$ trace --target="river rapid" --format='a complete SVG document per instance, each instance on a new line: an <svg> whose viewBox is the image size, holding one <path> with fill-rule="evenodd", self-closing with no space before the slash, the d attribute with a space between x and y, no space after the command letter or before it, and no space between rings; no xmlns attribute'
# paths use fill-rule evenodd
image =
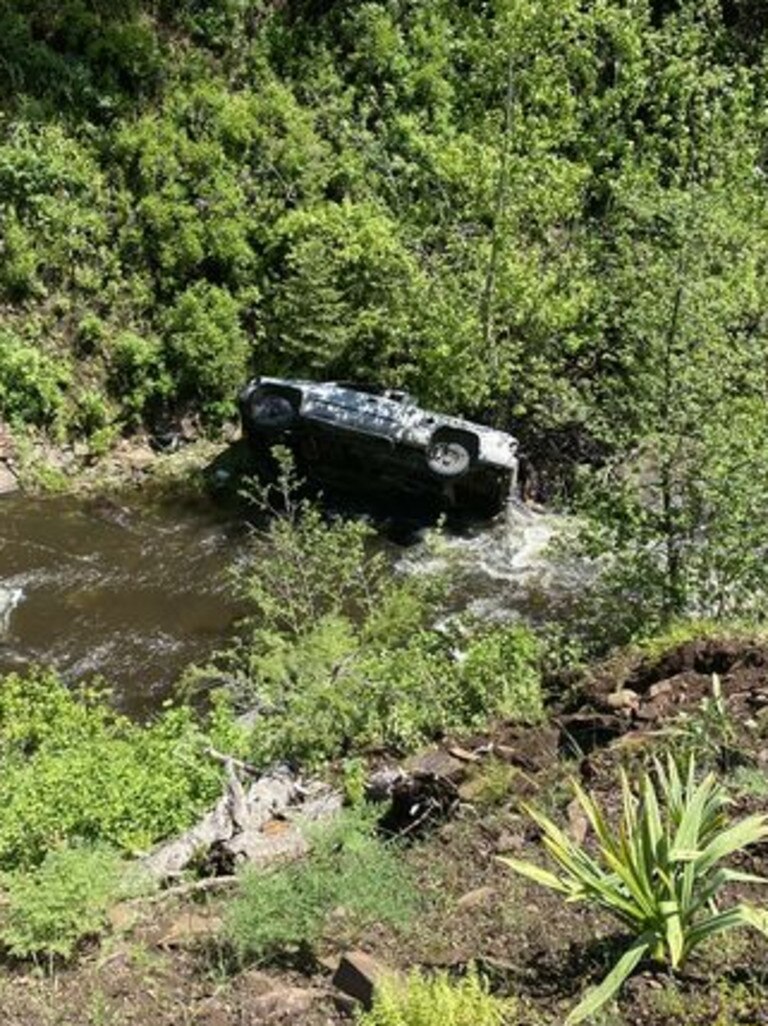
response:
<svg viewBox="0 0 768 1026"><path fill-rule="evenodd" d="M185 666L204 659L228 637L242 611L233 593L228 571L244 554L250 535L241 515L199 499L152 507L103 499L38 498L17 495L0 497L0 674L28 669L33 664L55 667L69 682L100 677L113 689L120 708L141 717L168 697ZM534 614L542 595L568 584L566 571L550 556L550 542L563 531L564 518L520 508L512 509L508 521L443 530L437 553L413 532L405 546L383 536L379 543L391 556L394 567L406 572L429 572L451 564L456 575L458 604L485 619Z"/></svg>

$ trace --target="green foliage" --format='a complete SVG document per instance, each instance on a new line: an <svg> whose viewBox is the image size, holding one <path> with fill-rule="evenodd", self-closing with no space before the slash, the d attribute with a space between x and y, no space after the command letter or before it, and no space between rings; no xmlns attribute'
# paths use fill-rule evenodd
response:
<svg viewBox="0 0 768 1026"><path fill-rule="evenodd" d="M267 296L269 329L280 346L272 356L276 366L288 372L311 372L340 377L378 378L387 381L392 369L409 361L413 332L418 329L413 316L418 304L419 272L417 264L399 237L396 223L383 211L370 204L347 204L290 212L276 224L274 244L279 255L279 278ZM402 368L395 378L402 378Z"/></svg>
<svg viewBox="0 0 768 1026"><path fill-rule="evenodd" d="M575 795L595 834L598 846L597 858L569 838L547 817L532 808L526 809L542 831L545 847L562 872L558 875L518 859L501 858L508 867L574 901L589 900L615 917L634 934L634 941L600 985L590 991L566 1019L569 1024L583 1021L609 1001L644 957L651 957L675 969L682 966L693 950L709 938L734 928L748 926L768 934L768 918L754 907L740 903L720 912L716 900L729 883L766 883L765 879L720 866L725 858L768 836L768 817L756 814L728 826L723 812L729 798L712 773L697 783L694 758L690 759L686 776L682 778L673 759L669 756L666 768L655 762L655 782L647 772L641 777L636 797L623 770L621 774L622 818L618 830L612 828L599 804L574 781Z"/></svg>
<svg viewBox="0 0 768 1026"><path fill-rule="evenodd" d="M494 806L499 805L509 800L515 779L520 771L497 757L483 761L482 767L475 771L471 779L471 797L474 804L480 806Z"/></svg>
<svg viewBox="0 0 768 1026"><path fill-rule="evenodd" d="M208 744L230 751L237 747L237 735L225 704L216 708L206 729L188 708L168 708L156 721L143 728L112 711L103 694L93 691L73 693L52 673L39 672L23 677L13 674L4 678L0 690L0 800L4 811L0 826L0 870L37 866L61 842L106 843L129 854L147 849L154 841L185 828L220 792L221 770L203 756Z"/></svg>
<svg viewBox="0 0 768 1026"><path fill-rule="evenodd" d="M497 998L489 993L487 986L474 970L459 979L451 979L447 973L441 972L426 976L418 972L411 973L405 981L385 981L377 993L372 1009L359 1017L359 1026L434 1026L437 1022L449 1026L502 1026L514 1008L514 1000Z"/></svg>
<svg viewBox="0 0 768 1026"><path fill-rule="evenodd" d="M68 369L44 353L34 344L26 343L11 331L0 328L0 416L12 422L27 420L40 424L49 424L64 404L63 390L70 380Z"/></svg>
<svg viewBox="0 0 768 1026"><path fill-rule="evenodd" d="M185 291L168 312L165 322L165 350L168 367L174 377L179 398L198 400L203 411L210 413L232 406L238 386L245 377L249 348L240 324L237 304L227 290L201 282Z"/></svg>
<svg viewBox="0 0 768 1026"><path fill-rule="evenodd" d="M171 393L173 382L164 365L161 344L153 337L148 338L131 331L123 331L115 338L110 348L109 357L110 368L108 381L111 391L122 403L128 422L141 421L143 415L151 410L152 404Z"/></svg>
<svg viewBox="0 0 768 1026"><path fill-rule="evenodd" d="M252 346L257 367L306 375L370 376L409 386L429 402L512 421L531 449L571 483L575 463L599 454L603 468L619 474L628 457L650 462L671 503L664 521L631 488L615 512L636 558L661 537L673 537L671 552L687 548L703 524L709 555L692 572L650 557L634 581L663 579L667 604L708 595L735 607L761 570L737 545L737 523L752 524L762 496L755 476L765 439L758 404L766 336L760 298L766 243L762 163L766 125L762 99L765 20L743 5L551 1L468 5L452 0L378 0L352 5L228 0L111 4L66 0L58 4L0 3L0 80L4 114L0 131L0 330L28 317L40 320L47 353L79 361L92 388L112 387L120 425L157 415L163 396L215 420L225 415ZM84 314L104 320L104 343L126 331L159 341L161 353L130 363L138 379L123 394L115 384L113 359L98 346L85 353L76 329ZM741 396L737 446L727 447L733 400ZM18 399L21 419L38 421L37 402ZM680 308L673 337L668 330L672 308ZM725 496L740 493L730 513ZM732 453L749 452L743 467Z"/></svg>
<svg viewBox="0 0 768 1026"><path fill-rule="evenodd" d="M0 908L0 943L11 955L21 958L44 956L70 959L82 940L98 934L105 924L106 913L110 905L121 894L123 869L119 856L107 848L65 847L49 851L38 868L33 871L6 872L0 876L3 898Z"/></svg>
<svg viewBox="0 0 768 1026"><path fill-rule="evenodd" d="M682 761L692 757L698 764L708 766L727 774L738 763L740 754L737 745L738 736L737 727L722 691L720 679L717 674L712 674L711 693L699 703L698 707L688 712L681 712L661 734L666 738L671 749Z"/></svg>
<svg viewBox="0 0 768 1026"><path fill-rule="evenodd" d="M402 924L415 913L418 903L418 894L399 850L392 842L383 842L376 837L374 816L369 808L343 812L335 822L317 828L311 840L311 853L306 859L266 871L259 869L247 870L241 878L239 893L228 909L227 933L235 951L241 960L267 959L293 948L311 949L321 937L331 912L342 909L346 928L357 929L379 923Z"/></svg>
<svg viewBox="0 0 768 1026"><path fill-rule="evenodd" d="M517 625L487 627L454 623L438 630L434 625L447 582L432 574L393 574L383 553L366 551L372 528L360 522L336 519L329 522L311 502L291 498L290 477L282 477L282 512L274 516L265 530L254 533L252 558L237 566L235 586L250 608L235 643L199 674L224 678L240 704L260 710L251 733L252 757L261 764L285 758L307 766L377 745L406 750L447 731L479 727L494 715L535 722L542 714L538 642L527 628Z"/></svg>

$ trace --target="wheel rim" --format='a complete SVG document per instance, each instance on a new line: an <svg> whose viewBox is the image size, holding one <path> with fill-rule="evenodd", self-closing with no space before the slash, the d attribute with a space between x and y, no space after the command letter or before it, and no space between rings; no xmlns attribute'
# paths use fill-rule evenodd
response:
<svg viewBox="0 0 768 1026"><path fill-rule="evenodd" d="M450 441L437 441L431 446L428 453L428 466L439 476L454 477L461 475L468 469L470 462L470 456L466 448L458 442Z"/></svg>

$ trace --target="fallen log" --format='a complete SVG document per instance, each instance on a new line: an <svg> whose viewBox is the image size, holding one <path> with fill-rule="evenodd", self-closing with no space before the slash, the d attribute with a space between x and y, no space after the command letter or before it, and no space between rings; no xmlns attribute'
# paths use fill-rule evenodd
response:
<svg viewBox="0 0 768 1026"><path fill-rule="evenodd" d="M337 814L343 804L341 795L320 782L305 786L287 770L278 769L263 775L245 789L236 772L237 760L224 758L227 774L224 792L215 805L192 827L179 836L163 843L139 861L140 868L154 882L162 885L178 879L193 861L213 868L216 875L231 875L242 862L262 864L282 858L299 856L307 850L303 829L308 823Z"/></svg>

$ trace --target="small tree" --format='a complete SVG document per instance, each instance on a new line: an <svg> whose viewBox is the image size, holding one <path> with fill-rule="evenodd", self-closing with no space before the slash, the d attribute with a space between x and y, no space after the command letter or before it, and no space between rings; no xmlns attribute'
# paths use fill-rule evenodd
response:
<svg viewBox="0 0 768 1026"><path fill-rule="evenodd" d="M762 316L759 285L766 256L766 209L758 173L759 155L746 134L739 112L748 109L749 86L724 77L728 72L692 61L676 68L676 115L687 125L674 142L657 138L641 166L627 167L614 183L613 248L602 256L610 294L604 313L606 348L601 361L611 371L594 382L595 428L610 444L617 456L586 481L584 508L591 517L590 546L593 552L612 553L607 579L626 602L635 602L640 619L660 623L686 613L714 616L763 610L768 592L768 566L763 557L768 536L760 511L768 498L764 456L768 432L768 343ZM681 38L691 49L705 28L700 25Z"/></svg>

